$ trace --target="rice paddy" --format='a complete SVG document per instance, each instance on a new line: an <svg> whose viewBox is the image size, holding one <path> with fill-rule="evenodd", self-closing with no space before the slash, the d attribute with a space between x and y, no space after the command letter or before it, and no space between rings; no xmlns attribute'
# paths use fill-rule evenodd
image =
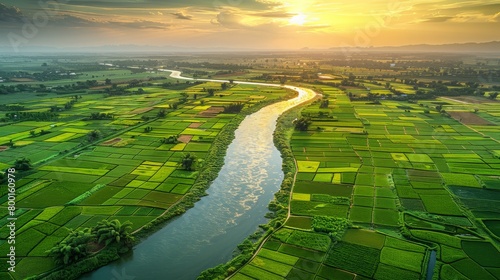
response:
<svg viewBox="0 0 500 280"><path fill-rule="evenodd" d="M23 260L18 265L19 270L26 271L35 266L33 273L41 273L54 267L47 251L66 237L69 231L95 226L101 219L118 219L122 221L132 221L134 231L148 224L183 199L193 186L217 136L234 118L235 114L213 113L206 117L203 112L234 102L243 102L247 108L254 106L258 96L260 101L270 102L281 98L289 93L282 89L266 89L265 95L253 86L237 85L223 92L223 97L205 97L203 91L207 84L192 84L184 89L191 98L174 110L170 105L178 99L178 91L152 87L146 94L135 96L108 97L102 94L84 94L66 114L61 114L56 122L20 121L3 126L0 138L0 145L8 145L1 151L0 166L11 166L17 158L28 158L35 167L25 178L26 182L17 188L18 226L22 226L18 232L17 256ZM71 98L63 96L22 103L26 110L43 110L54 104L63 104ZM283 275L288 274L288 265L263 258L254 262L256 270L260 271L260 267L271 265L281 269ZM197 170L185 170L179 163L186 153L194 154L197 159ZM112 113L114 118L107 120L88 120L92 112ZM89 132L99 130L99 139L88 141ZM4 241L9 233L3 226L0 236ZM168 143L163 140L175 134L175 143ZM0 242L1 252L8 249L9 243ZM11 274L16 279L22 279L28 274ZM157 117L161 109L166 109L165 117ZM1 200L2 206L6 206L7 200L5 195ZM295 258L283 255L282 262ZM14 145L9 147L11 138Z"/></svg>
<svg viewBox="0 0 500 280"><path fill-rule="evenodd" d="M401 95L416 95L415 86L396 79L384 79L390 87L371 79L355 78L357 84L344 86L317 82L302 85L322 93L327 102L326 108L318 101L303 108L300 115L311 119L307 130L291 132L290 148L297 165L294 185L275 196L290 203L280 205L277 211L289 212L287 219L261 227L270 233L261 248L242 268L230 267L231 279L425 279L435 253L436 265L431 272L433 279L500 279L500 194L500 133L498 129L500 112L495 101L471 97L441 98L408 102L388 96L395 92ZM42 113L55 108L59 116L51 120L15 120L4 123L0 132L0 167L3 171L24 156L35 166L17 181L17 250L19 275L0 271L0 279L23 279L49 271L56 267L46 251L67 237L70 231L94 226L104 218L132 222L134 231L150 225L160 216L170 214L176 205L193 196L193 190L222 131L233 125L237 114L223 112L226 106L241 102L245 109L280 99L290 93L283 89L234 84L223 90L218 82L172 84L173 80L160 77L160 73L134 73L123 68L85 73L124 82L130 79L113 75L150 79L141 88L117 86L128 94L120 96L109 96L99 89L86 91L67 111L61 108L74 97L62 94L50 94L16 100L16 105L24 106L23 113ZM210 75L258 80L267 70L257 69L225 75L205 68ZM339 75L324 74L339 83L348 77L346 67L333 66ZM183 168L180 162L187 153L197 156L195 169ZM0 252L8 251L8 231L2 221ZM73 80L47 81L45 85L54 86L86 81L80 77ZM377 95L377 103L361 99L371 94ZM4 190L0 202L4 210L8 203ZM371 70L354 68L349 69L372 76ZM313 71L331 69L320 64ZM206 91L210 88L218 89L212 96ZM11 112L2 106L1 116ZM380 70L385 75L394 75L392 71ZM105 117L91 118L97 112ZM420 87L424 93L432 88ZM434 110L438 104L444 111ZM290 71L298 71L293 64Z"/></svg>
<svg viewBox="0 0 500 280"><path fill-rule="evenodd" d="M426 113L418 105L394 101L382 101L380 105L350 100L342 90L326 86L320 88L331 104L321 110L317 102L303 109L301 114L312 119L308 131L294 131L291 140L291 148L297 163L297 176L290 203L291 215L285 225L287 237L280 238L279 231L266 242L266 248L301 258L285 276L280 279L295 279L301 275L302 279L363 279L423 279L427 273L428 260L432 250L438 250L437 265L433 272L436 279L498 279L498 246L499 222L494 217L498 217L500 209L494 205L500 198L496 192L499 158L494 147L498 147L498 138L481 136L485 128L451 119L436 113ZM318 247L313 248L314 239L306 239L300 243L290 244L290 236L313 228L310 221L319 216L342 218L353 222L353 227L345 231L341 240L333 241L326 252ZM299 250L316 250L317 257L307 258L299 254ZM241 270L232 280L242 275L259 279ZM477 231L480 224L489 234L481 235ZM312 262L306 267L300 263Z"/></svg>

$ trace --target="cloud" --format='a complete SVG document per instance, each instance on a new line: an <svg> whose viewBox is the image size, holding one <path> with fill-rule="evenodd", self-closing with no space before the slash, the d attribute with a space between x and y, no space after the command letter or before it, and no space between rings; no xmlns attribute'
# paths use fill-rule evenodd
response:
<svg viewBox="0 0 500 280"><path fill-rule="evenodd" d="M170 26L169 25L159 22L143 20L139 20L135 21L123 22L112 21L108 22L103 25L103 27L122 27L136 29L166 29Z"/></svg>
<svg viewBox="0 0 500 280"><path fill-rule="evenodd" d="M451 8L446 10L450 12L460 13L471 12L475 12L487 15L493 15L497 13L500 9L500 3L495 3L497 4L475 4L469 5L465 4L459 7Z"/></svg>
<svg viewBox="0 0 500 280"><path fill-rule="evenodd" d="M131 8L142 9L149 8L156 9L161 8L165 9L170 8L206 7L208 8L227 7L232 7L250 10L264 10L269 9L278 5L278 3L272 1L252 0L214 0L210 1L204 0L170 0L166 1L162 0L144 0L140 1L132 0L88 0L84 1L80 0L67 1L66 5L82 7L116 8ZM33 5L38 5L38 0L24 0Z"/></svg>
<svg viewBox="0 0 500 280"><path fill-rule="evenodd" d="M435 23L440 22L446 22L454 18L455 17L447 16L435 16L437 17L433 17L422 20L422 22L431 22Z"/></svg>
<svg viewBox="0 0 500 280"><path fill-rule="evenodd" d="M0 3L0 22L5 23L19 23L23 22L24 15L23 14L20 9L14 6L8 6L2 3Z"/></svg>
<svg viewBox="0 0 500 280"><path fill-rule="evenodd" d="M239 29L249 27L241 22L242 16L239 15L230 11L222 11L217 14L215 19L212 19L211 23L217 25L231 29Z"/></svg>
<svg viewBox="0 0 500 280"><path fill-rule="evenodd" d="M269 12L255 13L251 14L251 15L259 17L272 18L288 18L292 17L296 15L295 13L284 12L280 11L271 11L273 12Z"/></svg>
<svg viewBox="0 0 500 280"><path fill-rule="evenodd" d="M192 20L193 17L190 15L185 14L182 12L178 12L174 13L170 13L173 15L178 19L185 20Z"/></svg>
<svg viewBox="0 0 500 280"><path fill-rule="evenodd" d="M156 12L149 12L150 15L157 16L157 15L160 16L164 15L163 12L158 11Z"/></svg>
<svg viewBox="0 0 500 280"><path fill-rule="evenodd" d="M142 29L167 29L170 25L159 22L144 20L120 21L101 21L93 19L87 19L67 14L54 17L51 21L51 25L59 27L82 28L119 28Z"/></svg>
<svg viewBox="0 0 500 280"><path fill-rule="evenodd" d="M491 21L496 22L500 22L500 12L496 13L491 19Z"/></svg>

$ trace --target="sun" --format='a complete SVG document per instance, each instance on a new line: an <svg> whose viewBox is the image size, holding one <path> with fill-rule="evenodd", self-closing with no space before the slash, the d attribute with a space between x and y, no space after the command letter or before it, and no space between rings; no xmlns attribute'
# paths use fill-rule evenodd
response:
<svg viewBox="0 0 500 280"><path fill-rule="evenodd" d="M302 26L306 21L306 16L304 14L300 13L290 18L289 23L289 24L293 25L297 25Z"/></svg>

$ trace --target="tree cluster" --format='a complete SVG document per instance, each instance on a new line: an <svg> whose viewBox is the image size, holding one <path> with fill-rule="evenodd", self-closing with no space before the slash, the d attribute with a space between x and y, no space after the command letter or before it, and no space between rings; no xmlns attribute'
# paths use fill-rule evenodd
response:
<svg viewBox="0 0 500 280"><path fill-rule="evenodd" d="M223 113L237 113L241 112L241 111L244 107L244 103L240 102L237 102L224 106L224 110Z"/></svg>
<svg viewBox="0 0 500 280"><path fill-rule="evenodd" d="M320 104L320 108L328 108L329 104L329 100L327 98L323 98L325 99L322 99Z"/></svg>
<svg viewBox="0 0 500 280"><path fill-rule="evenodd" d="M48 112L30 112L16 111L14 112L6 113L4 118L1 119L2 122L13 121L27 121L31 120L40 121L49 121L57 119L58 115L56 112L46 111Z"/></svg>
<svg viewBox="0 0 500 280"><path fill-rule="evenodd" d="M171 136L162 139L162 143L167 144L174 144L178 143L178 137L180 136L176 135L169 135Z"/></svg>
<svg viewBox="0 0 500 280"><path fill-rule="evenodd" d="M111 113L104 113L94 112L86 119L89 120L107 120L115 118L113 117L115 116Z"/></svg>
<svg viewBox="0 0 500 280"><path fill-rule="evenodd" d="M307 131L309 127L309 126L312 122L310 118L308 117L300 117L300 118L293 121L294 127L295 125L295 130L302 131Z"/></svg>
<svg viewBox="0 0 500 280"><path fill-rule="evenodd" d="M95 243L106 246L113 244L120 246L130 247L134 239L131 233L132 227L131 228L132 223L128 221L123 223L116 219L114 220L103 220L94 227L71 232L66 239L48 251L49 255L54 257L56 264L66 265L78 262L91 254L90 244Z"/></svg>
<svg viewBox="0 0 500 280"><path fill-rule="evenodd" d="M184 156L181 160L180 165L181 165L183 169L190 171L194 169L196 166L196 156L193 154L188 153L184 155Z"/></svg>
<svg viewBox="0 0 500 280"><path fill-rule="evenodd" d="M100 138L101 136L101 135L100 131L96 130L92 130L94 131L90 131L87 135L87 139L89 142L93 142Z"/></svg>

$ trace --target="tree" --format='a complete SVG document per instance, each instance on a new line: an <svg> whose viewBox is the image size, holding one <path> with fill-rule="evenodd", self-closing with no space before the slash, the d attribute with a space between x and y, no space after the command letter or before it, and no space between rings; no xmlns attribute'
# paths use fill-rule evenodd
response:
<svg viewBox="0 0 500 280"><path fill-rule="evenodd" d="M61 264L66 265L77 262L85 257L89 254L88 249L88 243L93 239L93 235L89 231L89 229L85 229L80 231L72 231L66 239L48 251L49 255L54 256L56 264Z"/></svg>
<svg viewBox="0 0 500 280"><path fill-rule="evenodd" d="M329 104L329 100L325 98L326 99L322 99L320 104L320 108L328 108Z"/></svg>
<svg viewBox="0 0 500 280"><path fill-rule="evenodd" d="M165 109L159 109L161 110L157 113L157 117L162 118L164 118L166 116L166 112Z"/></svg>
<svg viewBox="0 0 500 280"><path fill-rule="evenodd" d="M119 220L115 219L110 221L108 220L103 220L99 222L96 227L92 228L91 232L96 236L98 244L103 244L106 246L113 243L130 246L132 244L133 238L131 234L132 227L132 223L129 221L122 223Z"/></svg>
<svg viewBox="0 0 500 280"><path fill-rule="evenodd" d="M87 119L94 120L100 120L113 119L114 117L115 116L111 113L104 113L92 112L89 118Z"/></svg>
<svg viewBox="0 0 500 280"><path fill-rule="evenodd" d="M285 76L281 77L279 79L281 85L284 85L287 81L287 77Z"/></svg>
<svg viewBox="0 0 500 280"><path fill-rule="evenodd" d="M234 102L236 103L232 103L226 106L224 106L224 113L240 113L244 106L244 103L240 102Z"/></svg>
<svg viewBox="0 0 500 280"><path fill-rule="evenodd" d="M491 100L495 100L497 97L499 93L497 92L492 92L494 93L490 93L489 97Z"/></svg>
<svg viewBox="0 0 500 280"><path fill-rule="evenodd" d="M106 79L105 80L105 85L109 85L113 82L108 78Z"/></svg>
<svg viewBox="0 0 500 280"><path fill-rule="evenodd" d="M92 142L98 139L99 137L100 139L100 132L98 130L94 130L90 132L87 135L88 141L91 142Z"/></svg>
<svg viewBox="0 0 500 280"><path fill-rule="evenodd" d="M369 101L373 101L375 96L374 94L369 91L367 95Z"/></svg>
<svg viewBox="0 0 500 280"><path fill-rule="evenodd" d="M186 170L190 171L194 169L196 161L196 158L194 154L187 153L181 160L181 166Z"/></svg>
<svg viewBox="0 0 500 280"><path fill-rule="evenodd" d="M310 118L306 117L302 117L299 119L294 120L295 129L301 131L307 131L308 128L311 123L311 122Z"/></svg>
<svg viewBox="0 0 500 280"><path fill-rule="evenodd" d="M177 135L171 135L167 138L163 138L162 142L165 144L174 144L178 142L178 140L179 136Z"/></svg>
<svg viewBox="0 0 500 280"><path fill-rule="evenodd" d="M228 84L225 82L221 84L221 88L222 90L226 90L228 88Z"/></svg>
<svg viewBox="0 0 500 280"><path fill-rule="evenodd" d="M17 159L14 164L15 169L23 171L30 170L32 166L30 160L26 158L22 157L24 158Z"/></svg>
<svg viewBox="0 0 500 280"><path fill-rule="evenodd" d="M207 90L208 96L214 96L215 92L215 89L211 89L213 88Z"/></svg>

